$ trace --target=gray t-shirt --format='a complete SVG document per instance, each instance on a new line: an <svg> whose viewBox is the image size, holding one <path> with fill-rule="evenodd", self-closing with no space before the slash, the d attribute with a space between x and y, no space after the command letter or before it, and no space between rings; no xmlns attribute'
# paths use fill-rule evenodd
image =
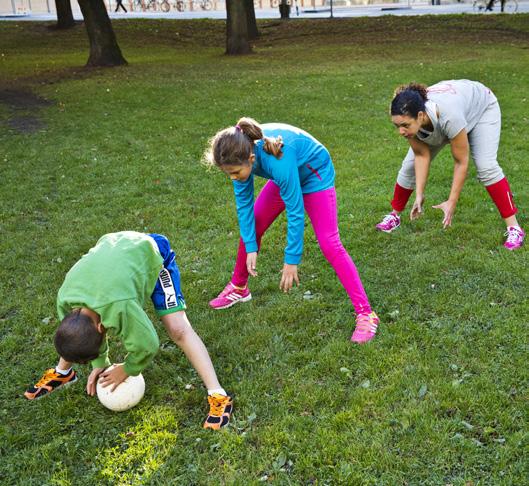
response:
<svg viewBox="0 0 529 486"><path fill-rule="evenodd" d="M417 134L418 139L431 146L443 146L459 134L462 129L466 129L467 133L471 132L478 122L489 105L497 101L490 89L478 82L467 80L451 80L449 81L442 81L428 88L428 100L426 104L426 111L431 120L433 127L432 133L422 129Z"/></svg>

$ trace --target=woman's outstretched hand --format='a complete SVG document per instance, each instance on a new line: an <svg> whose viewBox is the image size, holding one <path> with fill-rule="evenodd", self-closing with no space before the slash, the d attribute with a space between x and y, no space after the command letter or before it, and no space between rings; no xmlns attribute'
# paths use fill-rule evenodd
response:
<svg viewBox="0 0 529 486"><path fill-rule="evenodd" d="M294 282L299 286L299 280L297 270L297 265L291 264L285 264L282 270L282 275L280 283L280 289L284 291L284 292L288 292L292 287Z"/></svg>
<svg viewBox="0 0 529 486"><path fill-rule="evenodd" d="M440 204L432 206L432 208L438 209L442 210L444 214L443 223L443 228L447 229L446 228L451 225L453 216L455 212L456 203L452 201L448 200Z"/></svg>

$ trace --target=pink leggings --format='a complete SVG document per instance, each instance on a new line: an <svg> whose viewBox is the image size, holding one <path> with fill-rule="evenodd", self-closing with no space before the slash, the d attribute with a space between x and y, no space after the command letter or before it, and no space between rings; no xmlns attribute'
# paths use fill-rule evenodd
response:
<svg viewBox="0 0 529 486"><path fill-rule="evenodd" d="M337 215L336 192L334 187L326 190L303 195L304 207L311 221L317 239L322 252L333 268L350 298L357 314L371 312L371 308L358 273L353 261L341 243L337 222ZM263 188L255 202L254 208L257 244L259 248L262 236L275 219L279 216L285 208L278 186L272 181L268 181ZM239 246L236 263L231 283L239 287L244 287L247 283L249 275L246 266L246 250L241 239Z"/></svg>

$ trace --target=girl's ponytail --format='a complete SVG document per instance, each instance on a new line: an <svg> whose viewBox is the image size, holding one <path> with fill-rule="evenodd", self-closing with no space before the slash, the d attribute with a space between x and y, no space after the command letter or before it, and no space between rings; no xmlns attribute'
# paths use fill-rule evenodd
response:
<svg viewBox="0 0 529 486"><path fill-rule="evenodd" d="M209 141L209 146L204 155L203 160L206 165L219 167L232 165L233 166L247 164L254 150L255 141L264 140L264 151L281 159L283 143L281 137L273 138L265 137L259 124L251 118L242 117L234 127L230 127L220 131Z"/></svg>
<svg viewBox="0 0 529 486"><path fill-rule="evenodd" d="M263 139L264 143L263 148L266 153L273 155L277 158L281 158L283 154L282 151L283 144L281 135L276 138L264 137L261 127L254 119L247 117L243 117L238 122L236 126L253 142Z"/></svg>

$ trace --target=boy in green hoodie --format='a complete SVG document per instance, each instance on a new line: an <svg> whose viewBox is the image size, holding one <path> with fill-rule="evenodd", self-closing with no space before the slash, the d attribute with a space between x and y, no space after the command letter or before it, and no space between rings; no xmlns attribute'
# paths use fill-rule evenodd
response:
<svg viewBox="0 0 529 486"><path fill-rule="evenodd" d="M88 377L86 390L89 395L95 395L98 378L103 386L111 386L113 390L129 376L137 376L151 361L160 346L154 326L143 309L144 303L150 297L160 318L174 342L181 348L203 381L208 391L209 413L203 428L219 429L229 423L233 405L232 399L220 385L207 350L202 341L192 328L185 313L186 305L180 286L180 276L174 253L166 236L125 231L105 235L69 271L58 293L57 304L58 315L61 322L55 336L55 346L60 357L58 365L54 368L47 370L39 381L25 392L25 397L30 400L41 398L61 387L76 382L78 377L72 367L73 363L92 363L93 370ZM123 364L116 365L112 370L106 370L111 364L108 355L107 332L119 337L128 353Z"/></svg>

